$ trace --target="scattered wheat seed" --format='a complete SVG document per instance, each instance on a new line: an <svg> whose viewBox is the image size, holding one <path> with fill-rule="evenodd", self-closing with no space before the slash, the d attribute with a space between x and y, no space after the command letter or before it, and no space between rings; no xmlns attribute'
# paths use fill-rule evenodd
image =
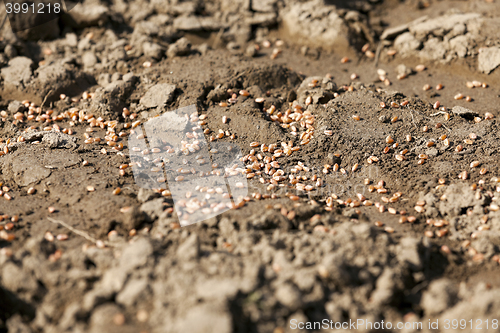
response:
<svg viewBox="0 0 500 333"><path fill-rule="evenodd" d="M58 234L56 237L56 239L60 241L64 241L68 239L69 238L67 234Z"/></svg>
<svg viewBox="0 0 500 333"><path fill-rule="evenodd" d="M440 238L445 237L443 236L447 235L448 231L448 229L441 229L436 231L436 236Z"/></svg>
<svg viewBox="0 0 500 333"><path fill-rule="evenodd" d="M472 163L471 161L470 167L473 168L477 167L481 164L480 163L479 161L473 161Z"/></svg>
<svg viewBox="0 0 500 333"><path fill-rule="evenodd" d="M416 66L415 69L417 72L421 72L425 70L426 70L426 66L422 64L420 64Z"/></svg>

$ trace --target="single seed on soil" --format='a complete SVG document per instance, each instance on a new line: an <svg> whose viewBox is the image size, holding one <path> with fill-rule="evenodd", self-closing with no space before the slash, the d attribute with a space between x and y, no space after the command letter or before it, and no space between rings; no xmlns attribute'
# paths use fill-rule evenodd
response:
<svg viewBox="0 0 500 333"><path fill-rule="evenodd" d="M420 64L416 66L415 69L417 72L421 72L425 70L426 68L426 66L422 64Z"/></svg>
<svg viewBox="0 0 500 333"><path fill-rule="evenodd" d="M491 203L489 207L490 210L493 211L499 211L500 209L499 205L495 204L496 203Z"/></svg>
<svg viewBox="0 0 500 333"><path fill-rule="evenodd" d="M430 90L431 88L432 87L428 84L426 84L423 86L423 90L426 91Z"/></svg>
<svg viewBox="0 0 500 333"><path fill-rule="evenodd" d="M482 175L483 175L487 173L487 169L485 168L481 168L480 173Z"/></svg>
<svg viewBox="0 0 500 333"><path fill-rule="evenodd" d="M359 121L360 119L361 118L357 115L353 115L352 117L355 121Z"/></svg>
<svg viewBox="0 0 500 333"><path fill-rule="evenodd" d="M439 229L441 230L436 231L436 236L440 238L443 237L448 233L448 229Z"/></svg>
<svg viewBox="0 0 500 333"><path fill-rule="evenodd" d="M58 239L56 240L62 241L67 240L69 238L67 234L58 234L56 238Z"/></svg>
<svg viewBox="0 0 500 333"><path fill-rule="evenodd" d="M87 191L90 192L94 192L95 190L96 189L92 186L87 186Z"/></svg>
<svg viewBox="0 0 500 333"><path fill-rule="evenodd" d="M384 225L385 224L380 221L377 221L373 224L375 224L375 226L379 227L383 227Z"/></svg>
<svg viewBox="0 0 500 333"><path fill-rule="evenodd" d="M415 211L417 211L419 213L423 213L425 210L425 208L421 206L416 206L414 207Z"/></svg>
<svg viewBox="0 0 500 333"><path fill-rule="evenodd" d="M428 230L424 232L424 235L429 238L433 238L434 236L434 232L430 230Z"/></svg>
<svg viewBox="0 0 500 333"><path fill-rule="evenodd" d="M428 127L426 124L422 129L423 132L427 132L428 131Z"/></svg>
<svg viewBox="0 0 500 333"><path fill-rule="evenodd" d="M469 96L466 96L465 99L467 102L471 102L472 100L473 99Z"/></svg>
<svg viewBox="0 0 500 333"><path fill-rule="evenodd" d="M388 233L394 233L395 229L394 231L394 228L390 227L386 227L384 230Z"/></svg>
<svg viewBox="0 0 500 333"><path fill-rule="evenodd" d="M465 139L464 142L465 143L471 145L473 144L473 141L469 139Z"/></svg>
<svg viewBox="0 0 500 333"><path fill-rule="evenodd" d="M390 135L386 137L386 143L391 144L395 141L393 139Z"/></svg>
<svg viewBox="0 0 500 333"><path fill-rule="evenodd" d="M51 232L49 231L47 231L44 235L45 240L47 240L49 242L53 242L55 238Z"/></svg>
<svg viewBox="0 0 500 333"><path fill-rule="evenodd" d="M435 89L437 90L441 90L445 87L441 84L438 84Z"/></svg>
<svg viewBox="0 0 500 333"><path fill-rule="evenodd" d="M113 195L117 195L121 193L121 188L117 187L119 188L116 188L114 191L113 189L113 193L112 191Z"/></svg>
<svg viewBox="0 0 500 333"><path fill-rule="evenodd" d="M455 100L460 100L464 98L464 95L460 93L458 95L457 93L454 97Z"/></svg>
<svg viewBox="0 0 500 333"><path fill-rule="evenodd" d="M473 161L472 163L471 161L470 167L473 168L477 167L481 164L480 163L479 161Z"/></svg>

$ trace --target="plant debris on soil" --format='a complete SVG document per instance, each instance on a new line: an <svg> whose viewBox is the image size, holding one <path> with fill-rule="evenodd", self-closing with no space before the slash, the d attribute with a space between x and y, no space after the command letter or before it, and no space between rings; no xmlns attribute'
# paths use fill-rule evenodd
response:
<svg viewBox="0 0 500 333"><path fill-rule="evenodd" d="M497 0L381 0L332 1L314 0L114 1L86 0L56 19L28 30L19 29L32 19L20 15L2 26L0 43L0 332L219 332L315 332L320 331L397 332L498 332L500 322L500 9ZM341 324L361 322L354 330Z"/></svg>

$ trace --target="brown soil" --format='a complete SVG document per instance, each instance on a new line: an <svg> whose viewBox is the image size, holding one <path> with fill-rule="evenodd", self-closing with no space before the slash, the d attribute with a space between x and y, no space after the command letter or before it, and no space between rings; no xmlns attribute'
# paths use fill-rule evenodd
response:
<svg viewBox="0 0 500 333"><path fill-rule="evenodd" d="M359 50L358 42L375 39L370 48L375 53L383 29L406 23L425 15L438 18L451 8L492 18L500 16L498 4L480 1L387 1L326 1L322 5L346 16L355 11L363 19L345 24L350 34L359 26L367 27L344 50L298 45L280 27L280 22L254 24L248 40L240 42L246 27L235 22L220 31L174 30L178 18L212 17L214 8L228 8L227 0L201 5L191 1L172 4L165 12L148 2L150 13L141 20L137 8L102 3L109 11L105 19L73 27L61 18L57 39L28 41L4 31L1 58L2 73L0 135L0 169L0 332L295 332L290 323L328 319L337 322L362 319L378 322L420 321L426 325L429 320L499 320L500 191L499 142L500 67L488 74L478 72L476 55L443 62L421 60L419 51L410 56L387 55L390 45L382 50L379 63ZM128 141L133 121L140 120L143 124L169 112L192 104L205 117L209 144L226 144L241 149L243 155L273 156L260 150L260 144L292 145L301 149L276 159L286 179L270 190L270 176L263 173L248 180L248 196L239 207L181 228L172 197L139 185L130 166L120 175L119 166L131 162L132 147ZM306 130L298 121L288 125L271 117L293 111L298 104L314 116L314 135L303 145L299 136ZM165 102L148 107L143 98L151 87L160 84L176 85L172 92L158 95ZM122 56L133 42L152 43L163 48L159 57L147 52ZM118 120L114 133L125 133L116 141L124 146L119 152L106 144L107 122ZM289 182L289 175L303 175L312 191L302 191ZM413 69L423 62L427 68L397 80L398 64ZM164 22L160 32L146 33L138 28L140 22ZM499 44L485 31L473 49ZM291 5L288 1L269 1L277 13ZM467 88L466 81L487 82L487 87ZM236 136L209 140L222 129ZM215 155L213 162L223 165L230 153ZM91 131L86 116L102 117ZM242 10L233 14L241 19L259 12ZM386 193L369 190L382 179ZM386 71L390 86L380 80L377 69ZM455 106L467 107L471 114L457 115ZM256 54L248 54L247 46L260 45ZM459 93L472 98L470 102L453 98ZM102 142L85 143L85 133ZM138 118L122 116L124 106ZM185 42L183 35L193 44L179 52ZM311 179L314 174L323 181L320 187ZM486 332L498 331L496 327L482 325ZM75 34L79 44L71 43L70 34ZM311 171L296 169L301 162ZM332 171L335 163L346 172ZM370 156L378 156L378 162L369 163ZM422 199L424 210L415 211ZM467 170L467 180L457 177ZM396 159L407 148L403 161ZM463 141L476 133L470 144ZM71 136L60 132L71 128ZM18 80L17 70L26 76ZM439 100L442 109L432 107ZM440 325L440 332L452 332ZM421 154L428 155L420 165ZM275 47L281 51L274 59ZM385 142L390 135L395 143Z"/></svg>

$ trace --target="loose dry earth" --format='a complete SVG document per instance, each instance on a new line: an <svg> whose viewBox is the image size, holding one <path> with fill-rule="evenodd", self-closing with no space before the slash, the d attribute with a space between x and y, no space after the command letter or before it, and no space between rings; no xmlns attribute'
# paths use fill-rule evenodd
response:
<svg viewBox="0 0 500 333"><path fill-rule="evenodd" d="M430 332L428 321L440 320L439 332L464 332L459 326L445 328L446 319L466 321L465 331L498 332L500 317L500 108L500 6L493 1L435 1L431 0L341 1L242 0L192 1L88 1L78 5L68 14L35 29L14 34L7 21L0 42L0 332L308 332L290 327L290 322L322 321L423 322L423 332ZM197 110L186 118L173 118L165 137L143 137L141 130L170 111L191 106ZM232 185L232 195L209 185L183 192L185 207L173 206L180 184L226 178ZM191 215L204 220L185 227ZM248 183L248 194L232 182ZM187 142L181 151L173 146L181 139ZM375 331L417 332L412 329ZM211 157L198 157L210 148ZM230 159L237 167L225 170Z"/></svg>

